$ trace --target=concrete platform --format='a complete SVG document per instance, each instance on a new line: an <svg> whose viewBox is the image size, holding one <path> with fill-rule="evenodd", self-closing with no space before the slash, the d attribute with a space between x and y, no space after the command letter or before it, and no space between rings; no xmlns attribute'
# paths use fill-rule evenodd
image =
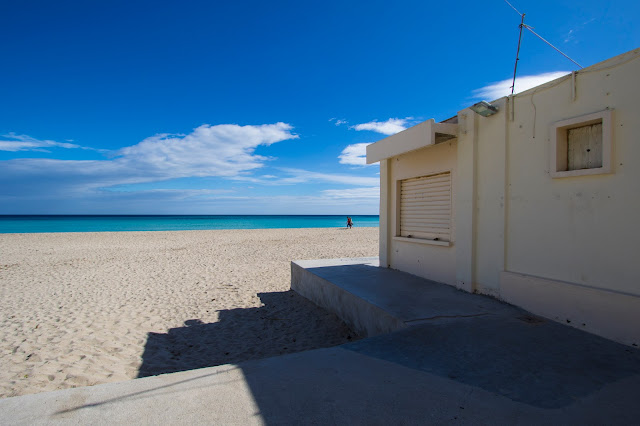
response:
<svg viewBox="0 0 640 426"><path fill-rule="evenodd" d="M316 304L336 314L362 336L368 337L399 330L426 322L456 318L518 313L525 315L524 311L487 297L470 294L447 285L441 284L388 268L378 268L378 257L366 258L309 260L292 261L291 266L291 288Z"/></svg>

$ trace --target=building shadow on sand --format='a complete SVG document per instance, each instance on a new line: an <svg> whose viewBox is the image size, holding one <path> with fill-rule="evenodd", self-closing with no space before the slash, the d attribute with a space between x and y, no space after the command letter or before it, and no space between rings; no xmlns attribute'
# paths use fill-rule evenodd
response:
<svg viewBox="0 0 640 426"><path fill-rule="evenodd" d="M187 319L182 327L170 329L168 333L149 333L143 355L138 377L143 377L232 363L236 363L252 359L263 358L318 348L334 346L353 341L359 338L338 317L319 307L291 290L283 292L261 293L257 294L264 306L252 308L242 308L219 311L219 321L214 323L204 323L198 319Z"/></svg>

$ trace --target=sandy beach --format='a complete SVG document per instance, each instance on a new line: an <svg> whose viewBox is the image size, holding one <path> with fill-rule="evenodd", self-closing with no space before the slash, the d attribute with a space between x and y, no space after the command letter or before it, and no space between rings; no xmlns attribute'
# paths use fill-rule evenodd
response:
<svg viewBox="0 0 640 426"><path fill-rule="evenodd" d="M21 234L0 234L0 398L66 388L91 385L241 361L336 345L358 338L338 319L290 290L290 260L303 259L375 256L378 250L378 228L330 229L305 229Z"/></svg>

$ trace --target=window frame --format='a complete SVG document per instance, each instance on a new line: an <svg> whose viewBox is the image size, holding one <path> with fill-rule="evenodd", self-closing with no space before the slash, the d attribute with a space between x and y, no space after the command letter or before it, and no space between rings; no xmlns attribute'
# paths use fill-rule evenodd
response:
<svg viewBox="0 0 640 426"><path fill-rule="evenodd" d="M552 178L561 178L588 175L607 174L612 173L612 110L607 109L601 111L580 116L556 122L551 125L550 134L550 168L549 173ZM567 136L568 130L599 123L602 123L602 167L574 170L567 170L568 166L568 145Z"/></svg>
<svg viewBox="0 0 640 426"><path fill-rule="evenodd" d="M393 240L421 244L441 246L451 246L453 243L453 171L450 169L445 169L396 180L396 211L395 230ZM405 181L418 178L427 178L445 174L449 174L449 217L448 240L432 239L417 237L407 237L401 235L401 213L402 182Z"/></svg>

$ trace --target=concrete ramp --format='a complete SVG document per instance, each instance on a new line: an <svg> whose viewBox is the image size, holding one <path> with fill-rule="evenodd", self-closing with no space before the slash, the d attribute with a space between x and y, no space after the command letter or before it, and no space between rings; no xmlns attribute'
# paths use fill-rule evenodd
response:
<svg viewBox="0 0 640 426"><path fill-rule="evenodd" d="M427 322L447 321L452 319L490 315L503 315L521 311L517 308L487 297L470 294L450 286L391 269L378 267L378 257L367 258L308 260L292 261L291 266L291 288L298 293L322 307L336 314L361 336L368 337L388 333Z"/></svg>

